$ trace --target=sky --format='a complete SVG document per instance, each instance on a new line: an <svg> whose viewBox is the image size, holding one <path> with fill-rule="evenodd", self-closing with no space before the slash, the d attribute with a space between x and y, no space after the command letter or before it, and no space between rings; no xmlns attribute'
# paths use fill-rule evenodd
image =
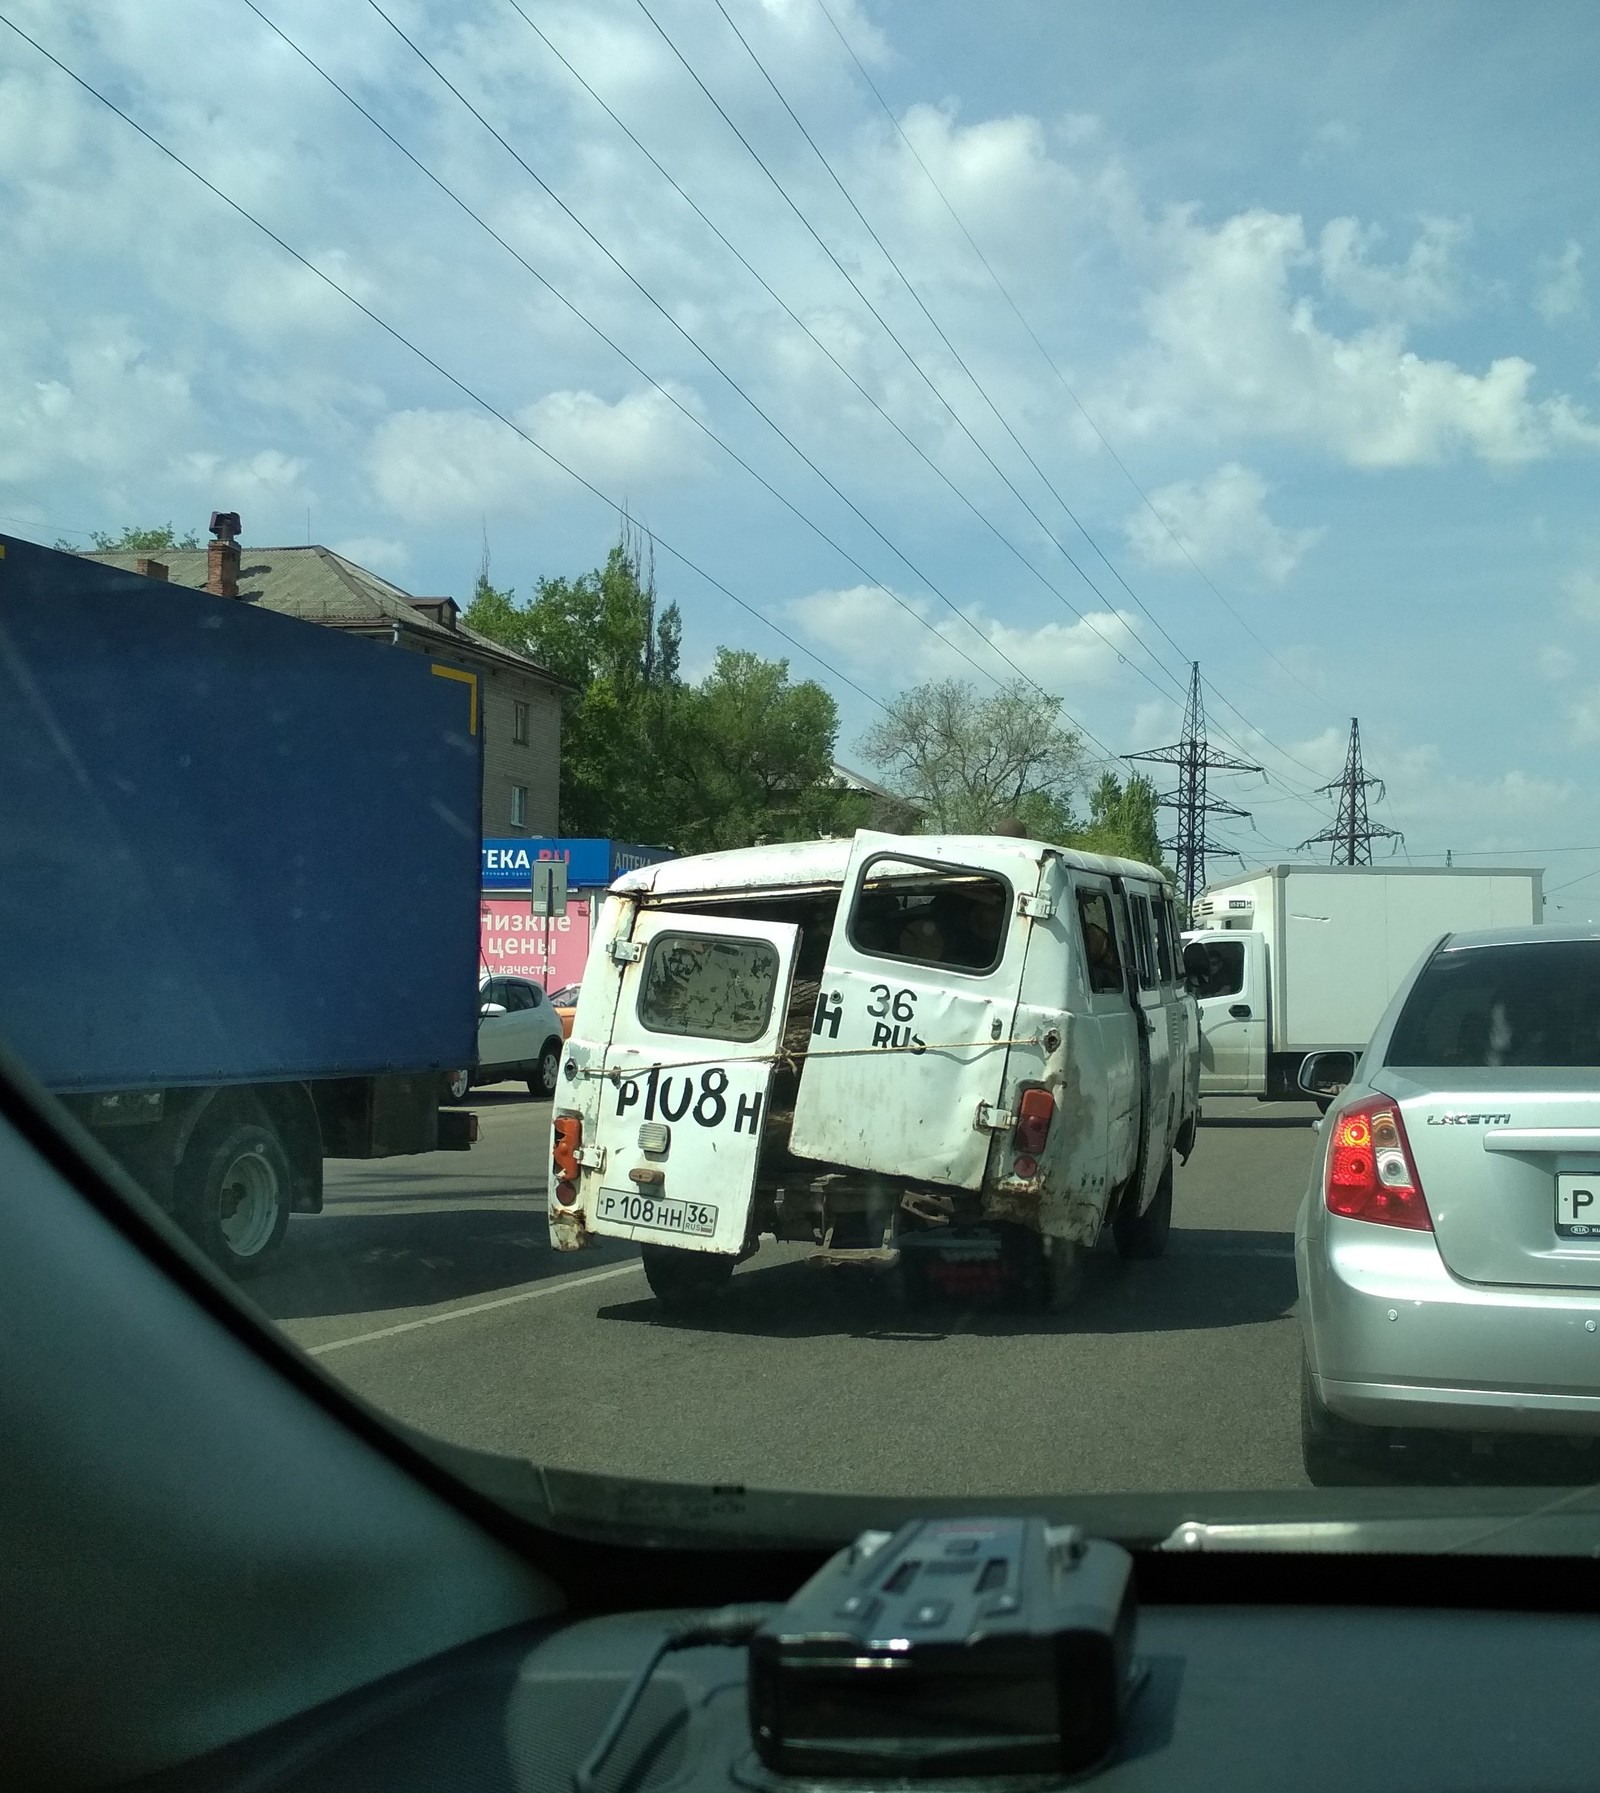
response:
<svg viewBox="0 0 1600 1793"><path fill-rule="evenodd" d="M321 541L420 595L468 596L485 552L502 587L598 565L627 511L655 540L659 591L683 609L686 670L701 674L723 644L783 657L838 698L845 763L887 700L925 678L962 677L981 693L1020 676L1058 698L1096 761L1176 740L1191 661L1200 661L1212 747L1264 770L1212 776L1212 791L1251 814L1212 828L1251 865L1281 859L1328 824L1352 717L1359 719L1374 808L1413 861L1542 865L1553 921L1600 919L1600 185L1591 75L1600 62L1600 12L1585 0L1542 4L1126 4L1124 0L348 0L0 0L0 13L150 134L146 137L0 23L0 528L48 542L150 521L203 531L212 509L239 510L250 546Z"/></svg>

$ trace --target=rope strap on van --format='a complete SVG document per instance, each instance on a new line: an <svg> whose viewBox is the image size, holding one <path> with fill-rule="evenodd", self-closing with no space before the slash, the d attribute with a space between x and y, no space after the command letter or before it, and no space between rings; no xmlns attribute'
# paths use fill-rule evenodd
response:
<svg viewBox="0 0 1600 1793"><path fill-rule="evenodd" d="M764 1063L795 1069L812 1059L854 1057L961 1052L981 1049L990 1050L1015 1046L1039 1046L1043 1044L1042 1036L1012 1036L963 1042L870 1046L854 1048L814 1048L803 1051L781 1048L773 1052L758 1054L738 1054L732 1062L727 1055L653 1063L641 1062L636 1068L625 1071L618 1067L578 1067L576 1075L592 1078L605 1078L618 1085L624 1080L648 1075L651 1070L675 1071L730 1063Z"/></svg>

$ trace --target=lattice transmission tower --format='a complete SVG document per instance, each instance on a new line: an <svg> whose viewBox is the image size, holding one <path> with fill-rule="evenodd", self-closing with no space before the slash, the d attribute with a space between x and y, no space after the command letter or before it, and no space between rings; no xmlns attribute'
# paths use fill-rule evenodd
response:
<svg viewBox="0 0 1600 1793"><path fill-rule="evenodd" d="M1386 787L1381 779L1365 773L1362 760L1358 719L1352 718L1346 765L1340 778L1318 788L1319 794L1339 797L1335 824L1300 844L1302 850L1328 844L1331 864L1370 865L1372 861L1371 843L1377 839L1392 839L1398 848L1404 837L1400 831L1369 820L1368 791L1375 791L1378 801L1386 797Z"/></svg>
<svg viewBox="0 0 1600 1793"><path fill-rule="evenodd" d="M1238 852L1208 838L1208 818L1220 816L1249 820L1249 812L1207 794L1207 776L1210 771L1261 772L1260 766L1211 751L1206 735L1199 663L1194 661L1180 740L1170 745L1124 756L1127 760L1175 765L1178 769L1177 789L1157 794L1159 804L1176 812L1175 833L1160 843L1173 852L1176 878L1189 910L1206 882L1206 855L1210 853L1239 858Z"/></svg>

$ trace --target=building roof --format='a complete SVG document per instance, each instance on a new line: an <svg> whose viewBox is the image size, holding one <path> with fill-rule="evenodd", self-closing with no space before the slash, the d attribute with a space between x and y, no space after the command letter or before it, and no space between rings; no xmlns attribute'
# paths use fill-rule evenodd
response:
<svg viewBox="0 0 1600 1793"><path fill-rule="evenodd" d="M560 689L570 689L568 683L530 657L500 644L461 623L450 628L419 607L412 596L383 578L321 545L240 549L239 600L329 626L368 631L397 627L437 650L490 660L501 666L535 676ZM208 581L206 548L136 552L95 552L84 557L134 572L138 561L153 559L166 566L172 583L202 590ZM422 600L437 609L442 600Z"/></svg>
<svg viewBox="0 0 1600 1793"><path fill-rule="evenodd" d="M831 774L836 784L846 789L902 805L917 812L925 809L926 805L917 799L906 796L868 778L864 775L837 762L832 762Z"/></svg>

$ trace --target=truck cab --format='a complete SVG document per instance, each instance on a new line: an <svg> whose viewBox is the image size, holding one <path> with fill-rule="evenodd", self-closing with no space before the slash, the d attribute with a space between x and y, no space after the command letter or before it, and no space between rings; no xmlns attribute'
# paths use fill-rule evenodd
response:
<svg viewBox="0 0 1600 1793"><path fill-rule="evenodd" d="M1184 943L1197 945L1205 955L1206 971L1190 983L1198 1005L1200 1037L1200 1094L1254 1094L1266 1088L1269 1000L1265 938L1254 930L1187 933Z"/></svg>
<svg viewBox="0 0 1600 1793"><path fill-rule="evenodd" d="M1198 1031L1182 968L1176 908L1164 875L1145 865L993 836L898 836L861 831L851 840L804 842L682 859L630 873L613 884L597 928L559 1078L553 1119L550 1235L556 1249L578 1249L604 1236L639 1240L652 1286L664 1301L709 1293L765 1236L811 1243L819 1263L896 1269L915 1286L1019 1285L1046 1299L1064 1294L1079 1256L1109 1227L1127 1256L1156 1256L1169 1226L1173 1153L1191 1150L1198 1113Z"/></svg>

